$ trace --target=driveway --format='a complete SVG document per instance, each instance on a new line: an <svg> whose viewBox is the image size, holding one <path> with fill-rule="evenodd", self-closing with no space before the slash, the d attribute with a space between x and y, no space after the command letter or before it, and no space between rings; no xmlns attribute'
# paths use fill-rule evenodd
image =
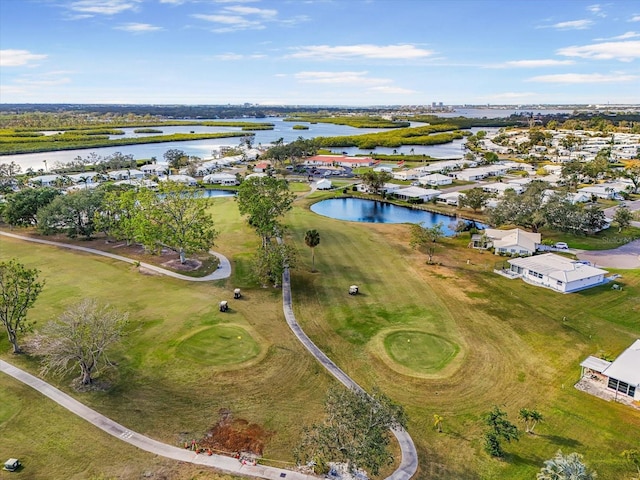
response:
<svg viewBox="0 0 640 480"><path fill-rule="evenodd" d="M603 267L623 269L635 269L640 268L640 239L626 244L614 249L606 250L594 251L576 250L576 256L581 260L587 260L599 267Z"/></svg>

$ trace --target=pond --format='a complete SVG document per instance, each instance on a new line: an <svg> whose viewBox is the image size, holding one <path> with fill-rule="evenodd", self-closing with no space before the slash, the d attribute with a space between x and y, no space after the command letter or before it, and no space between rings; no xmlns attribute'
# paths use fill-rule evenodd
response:
<svg viewBox="0 0 640 480"><path fill-rule="evenodd" d="M198 190L195 195L200 198L226 197L231 197L236 195L235 191L228 190L207 189L203 190Z"/></svg>
<svg viewBox="0 0 640 480"><path fill-rule="evenodd" d="M442 222L444 234L452 237L458 219L455 217L396 205L379 201L355 198L339 198L321 201L311 206L311 210L316 214L340 220L373 223L421 223L428 228ZM484 228L482 224L476 222L477 228Z"/></svg>

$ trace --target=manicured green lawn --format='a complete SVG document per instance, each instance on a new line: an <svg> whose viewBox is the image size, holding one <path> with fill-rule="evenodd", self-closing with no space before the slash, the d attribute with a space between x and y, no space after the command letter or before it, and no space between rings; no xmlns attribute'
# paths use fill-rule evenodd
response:
<svg viewBox="0 0 640 480"><path fill-rule="evenodd" d="M438 372L454 358L460 348L446 339L437 335L416 331L401 330L391 333L384 338L384 345L386 353L396 362L418 373L429 373Z"/></svg>
<svg viewBox="0 0 640 480"><path fill-rule="evenodd" d="M287 241L299 248L297 267L292 273L294 312L307 333L336 363L365 388L376 386L405 406L420 459L419 479L530 479L560 447L565 453L576 451L605 478L627 478L632 472L618 455L623 449L638 448L640 411L589 396L572 388L580 373L579 362L590 354L605 353L616 356L640 336L640 271L621 271L622 292L600 287L567 296L493 274L497 256L468 249L469 236L443 241L433 257L439 265L426 265L426 256L409 248L409 228L405 225L363 224L337 221L311 213L304 207L314 200L305 197L287 217ZM304 425L320 419L325 389L333 383L291 335L283 319L280 291L260 288L249 279L248 259L259 241L238 216L234 199L214 199L210 205L220 234L215 248L233 260L234 277L210 284L189 284L159 276L144 276L124 263L0 238L0 260L17 255L26 264L39 267L48 283L30 317L38 324L60 313L68 304L90 295L131 312L132 324L125 344L114 357L120 368L111 391L75 395L68 387L70 378L51 380L68 392L126 426L175 445L184 437L201 434L216 421L220 408L231 408L235 416L260 424L275 434L268 439L266 457L291 461L291 450ZM119 453L127 446L107 437L92 456L75 454L81 447L24 451L25 439L52 431L77 431L77 438L92 438L92 427L79 428L70 414L51 414L44 429L40 423L49 402L0 376L0 454L16 452L28 459L39 478L65 478L69 470L124 475L100 453L111 449L131 468L151 464L134 453ZM483 453L481 414L498 404L516 421L519 408L537 408L546 417L535 432L505 447L509 455L501 462ZM322 238L316 250L316 273L311 273L311 251L304 243L304 232L315 228ZM4 353L10 349L6 338L0 337L1 356L36 373L36 362ZM57 465L64 461L69 465L63 474L47 477L47 464ZM433 414L443 416L443 434L433 429ZM231 311L222 315L217 309L218 300L230 301ZM349 284L359 284L361 294L351 297L347 292ZM243 299L231 301L234 286L243 288ZM256 357L243 360L254 344L260 348Z"/></svg>
<svg viewBox="0 0 640 480"><path fill-rule="evenodd" d="M574 235L565 233L550 231L543 229L541 231L543 239L548 239L554 241L565 241L571 248L589 250L603 250L614 249L619 247L634 240L640 239L640 228L636 227L629 227L619 232L615 225L610 228L593 235Z"/></svg>
<svg viewBox="0 0 640 480"><path fill-rule="evenodd" d="M256 357L260 352L260 347L247 331L241 327L230 325L215 325L196 332L179 342L176 348L176 356L198 364L216 366L223 366L244 363Z"/></svg>

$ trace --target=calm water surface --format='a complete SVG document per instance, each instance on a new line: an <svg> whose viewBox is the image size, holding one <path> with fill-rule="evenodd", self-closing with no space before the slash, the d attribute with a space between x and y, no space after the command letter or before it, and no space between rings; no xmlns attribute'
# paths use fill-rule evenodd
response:
<svg viewBox="0 0 640 480"><path fill-rule="evenodd" d="M311 206L311 210L316 214L340 220L373 223L422 223L424 227L431 227L441 222L446 236L452 236L455 232L455 224L459 221L456 217L415 209L372 200L353 198L340 198L320 201ZM482 227L481 223L476 225Z"/></svg>

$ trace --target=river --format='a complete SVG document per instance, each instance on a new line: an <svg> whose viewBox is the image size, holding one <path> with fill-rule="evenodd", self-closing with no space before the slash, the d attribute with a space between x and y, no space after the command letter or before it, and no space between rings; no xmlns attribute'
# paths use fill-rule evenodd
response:
<svg viewBox="0 0 640 480"><path fill-rule="evenodd" d="M132 156L136 159L149 159L154 157L160 160L168 149L176 149L184 151L186 155L204 158L211 157L212 151L221 146L236 146L240 144L242 137L224 138L190 141L142 144L36 153L8 155L0 155L0 163L16 162L25 171L30 168L35 171L53 168L57 165L67 163L79 156L84 158L93 153L101 157L106 157L116 152ZM269 144L281 138L288 143L300 137L305 138L358 135L389 130L371 127L366 129L325 123L285 122L278 116L258 119L247 118L231 119L227 121L236 121L274 124L274 130L259 130L254 132L253 142L256 146ZM466 140L462 139L447 144L426 146L402 146L395 149L380 147L374 150L361 150L357 148L335 149L336 153L345 152L350 155L371 153L388 154L396 153L426 155L441 159L450 159L461 158L464 154L463 145ZM197 125L161 126L153 127L167 134L192 132L197 133L236 132L241 131L239 127L212 127ZM141 127L120 129L126 133L111 138L143 137L151 134L136 134L134 130ZM308 126L309 130L294 130L293 126L299 123ZM511 110L494 110L506 116L512 114ZM471 116L467 110L455 113L460 115ZM410 126L419 126L425 124L412 122ZM475 128L472 132L482 130Z"/></svg>

